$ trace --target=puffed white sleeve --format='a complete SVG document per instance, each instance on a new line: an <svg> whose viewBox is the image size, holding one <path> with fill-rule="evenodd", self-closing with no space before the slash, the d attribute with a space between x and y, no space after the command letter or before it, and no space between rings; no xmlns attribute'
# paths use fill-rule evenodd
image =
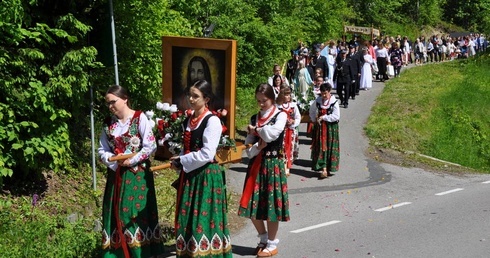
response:
<svg viewBox="0 0 490 258"><path fill-rule="evenodd" d="M259 130L258 131L259 136L266 142L268 143L273 141L277 139L283 131L284 131L287 120L287 114L284 112L280 112L277 116L274 124L269 124L265 125Z"/></svg>
<svg viewBox="0 0 490 258"><path fill-rule="evenodd" d="M309 113L309 114L311 121L316 121L317 113L318 112L316 102L318 101L316 100L312 102L310 106Z"/></svg>
<svg viewBox="0 0 490 258"><path fill-rule="evenodd" d="M99 157L103 164L110 168L110 169L114 171L116 170L118 165L116 161L111 162L107 159L115 155L109 144L108 137L104 130L103 129L100 135L98 153Z"/></svg>
<svg viewBox="0 0 490 258"><path fill-rule="evenodd" d="M340 120L340 110L338 100L335 103L331 114L322 116L322 120L329 122L336 122Z"/></svg>
<svg viewBox="0 0 490 258"><path fill-rule="evenodd" d="M301 122L301 114L299 109L297 105L295 105L294 108L294 113L293 111L294 117L294 124L289 127L293 129L299 126Z"/></svg>

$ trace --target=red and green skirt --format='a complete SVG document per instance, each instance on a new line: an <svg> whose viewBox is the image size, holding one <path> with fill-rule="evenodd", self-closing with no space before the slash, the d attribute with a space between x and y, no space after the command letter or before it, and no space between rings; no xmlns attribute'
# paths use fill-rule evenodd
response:
<svg viewBox="0 0 490 258"><path fill-rule="evenodd" d="M273 222L286 221L290 221L289 210L288 189L287 182L287 178L285 174L285 165L283 160L278 158L263 158L261 161L260 168L254 181L253 190L250 194L249 200L244 208L241 204L238 211L239 216L245 217L258 220L265 220ZM254 157L250 162L245 181L246 183L251 174L251 169L253 163L257 157Z"/></svg>
<svg viewBox="0 0 490 258"><path fill-rule="evenodd" d="M312 130L312 136L313 140L312 142L311 149L312 169L316 171L322 171L324 167L330 172L335 172L339 170L340 149L339 146L339 128L338 123L332 123L322 122L322 124L314 123Z"/></svg>
<svg viewBox="0 0 490 258"><path fill-rule="evenodd" d="M103 226L102 235L102 250L101 257L147 257L156 256L164 253L161 229L158 223L158 213L155 193L153 173L149 172L149 163L145 163L139 166L137 172L133 172L126 168L119 169L115 172L108 168L108 174L103 201L103 207L102 222Z"/></svg>
<svg viewBox="0 0 490 258"><path fill-rule="evenodd" d="M201 168L186 174L180 183L177 199L176 224L176 257L233 257L232 252L230 239L230 235L227 224L227 207L226 184L225 172L224 168L216 163L209 163Z"/></svg>

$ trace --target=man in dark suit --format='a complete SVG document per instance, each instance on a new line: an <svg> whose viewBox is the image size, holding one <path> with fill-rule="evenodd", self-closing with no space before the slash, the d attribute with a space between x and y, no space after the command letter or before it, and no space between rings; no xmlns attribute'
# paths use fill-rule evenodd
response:
<svg viewBox="0 0 490 258"><path fill-rule="evenodd" d="M363 63L363 57L359 51L358 52L355 45L350 45L349 48L349 52L347 56L347 57L351 63L352 68L354 75L353 79L355 82L351 85L349 95L354 100L356 95L359 95L360 85L360 79L361 71Z"/></svg>
<svg viewBox="0 0 490 258"><path fill-rule="evenodd" d="M352 67L351 62L347 58L347 50L343 49L340 54L337 58L336 63L336 69L334 73L334 81L337 86L337 93L341 102L344 108L348 108L348 103L350 90L350 86L353 82L355 77Z"/></svg>
<svg viewBox="0 0 490 258"><path fill-rule="evenodd" d="M317 46L315 49L315 55L311 58L309 66L311 67L311 70L309 68L309 71L314 71L312 72L314 73L309 75L313 78L315 78L315 72L317 68L321 68L322 69L324 81L327 81L328 77L328 62L325 56L320 55L321 49Z"/></svg>
<svg viewBox="0 0 490 258"><path fill-rule="evenodd" d="M291 58L287 63L286 73L286 77L290 83L294 81L294 76L296 72L298 60L299 59L298 54L298 50L291 50Z"/></svg>

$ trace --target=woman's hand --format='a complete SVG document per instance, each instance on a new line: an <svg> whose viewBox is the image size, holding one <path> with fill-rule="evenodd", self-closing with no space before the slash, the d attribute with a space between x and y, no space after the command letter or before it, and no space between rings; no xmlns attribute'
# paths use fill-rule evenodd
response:
<svg viewBox="0 0 490 258"><path fill-rule="evenodd" d="M182 164L180 162L180 158L179 156L175 156L170 158L171 164L171 169L174 169L176 171L180 171L182 168Z"/></svg>
<svg viewBox="0 0 490 258"><path fill-rule="evenodd" d="M130 163L129 159L121 159L123 160L118 160L117 162L119 166L124 167L130 167L131 163ZM121 153L116 156L124 155L125 154Z"/></svg>
<svg viewBox="0 0 490 258"><path fill-rule="evenodd" d="M253 134L255 132L256 126L250 124L250 125L247 126L247 130L248 134Z"/></svg>
<svg viewBox="0 0 490 258"><path fill-rule="evenodd" d="M267 141L266 143L263 139L259 139L258 144L258 149L261 150L267 146Z"/></svg>

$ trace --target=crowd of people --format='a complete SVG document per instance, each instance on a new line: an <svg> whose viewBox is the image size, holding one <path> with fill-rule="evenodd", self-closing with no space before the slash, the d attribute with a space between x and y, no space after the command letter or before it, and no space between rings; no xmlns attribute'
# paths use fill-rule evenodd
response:
<svg viewBox="0 0 490 258"><path fill-rule="evenodd" d="M482 35L475 34L459 39L435 36L428 39L418 38L412 43L405 37L386 37L382 40L362 41L354 37L350 42L334 41L312 45L312 51L302 44L291 52L292 57L287 63L285 76L280 65L273 66L273 75L256 87L255 96L259 111L250 118L245 141L249 162L237 214L250 219L256 230L259 238L254 254L258 257L269 257L277 254L279 242L277 235L280 222L290 221L287 179L293 163L298 157L299 147L298 128L304 117L308 117L308 136L312 138L310 158L312 171L318 171L318 179L326 179L339 170L340 158L339 127L340 107L348 108L349 100L354 100L361 90L370 90L374 78L381 81L400 76L401 67L413 63L417 65L468 57L486 49L488 43ZM119 85L113 85L105 93L105 102L112 115L104 121L98 152L100 159L107 167L107 179L103 202L102 257L157 257L164 253L162 232L159 226L155 188L149 158L156 149L156 141L151 124L142 112L131 108L128 91ZM232 257L232 247L227 219L227 202L225 170L215 159L222 132L221 120L213 113L215 98L211 82L199 78L185 89L185 97L190 109L182 125L183 147L180 154L171 158L171 168L177 171L179 177L174 185L177 189L175 220L176 257ZM128 153L135 154L130 157L121 156ZM336 89L337 97L331 92ZM122 157L113 161L114 156Z"/></svg>

